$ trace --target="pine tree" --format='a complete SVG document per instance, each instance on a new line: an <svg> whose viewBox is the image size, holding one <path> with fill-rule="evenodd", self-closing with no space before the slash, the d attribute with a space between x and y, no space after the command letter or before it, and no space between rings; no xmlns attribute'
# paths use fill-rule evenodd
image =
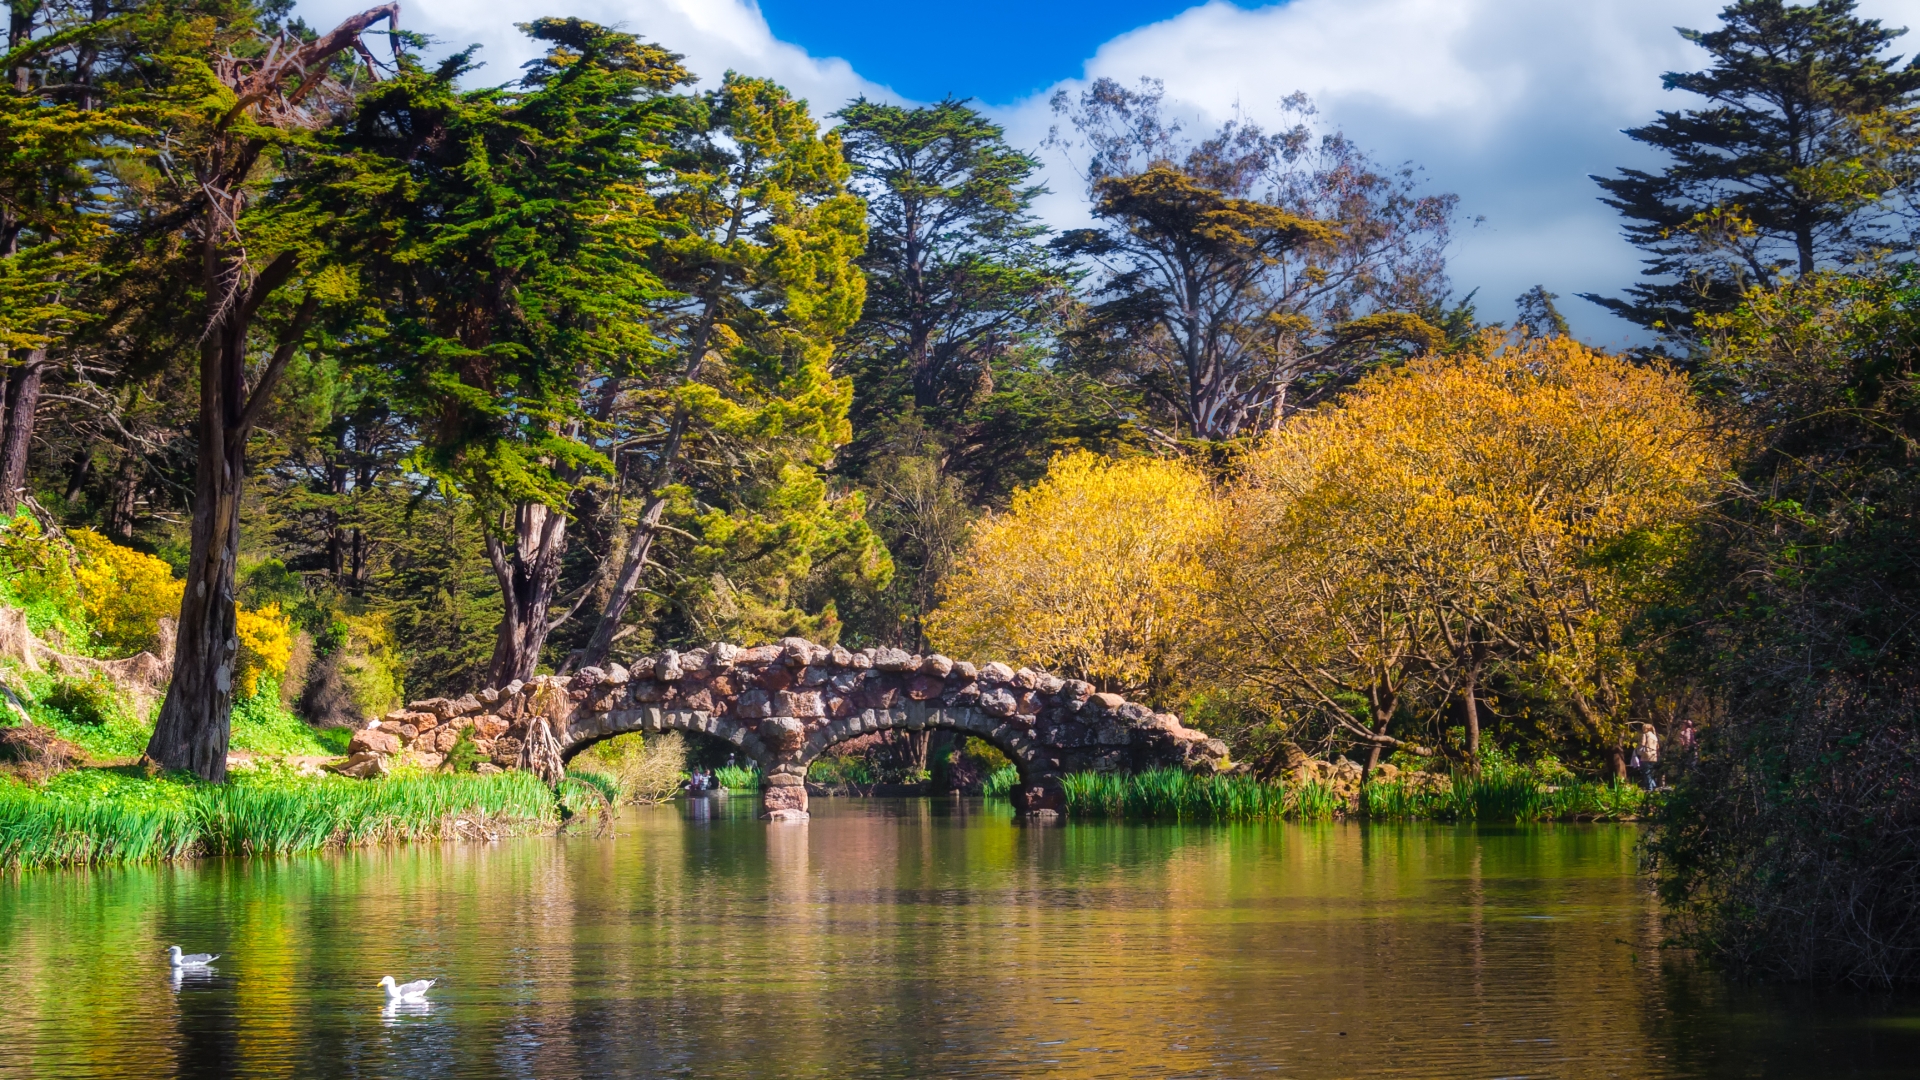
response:
<svg viewBox="0 0 1920 1080"><path fill-rule="evenodd" d="M1695 311L1728 311L1748 286L1772 287L1785 275L1859 265L1905 242L1901 216L1916 179L1914 94L1920 87L1920 69L1886 53L1890 43L1904 32L1854 15L1855 0L1821 0L1801 7L1774 0L1739 0L1723 10L1717 31L1680 30L1714 58L1707 70L1665 74L1664 86L1706 98L1706 107L1662 112L1653 123L1626 131L1632 139L1666 153L1672 162L1658 173L1624 168L1614 177L1593 177L1608 194L1603 200L1627 218L1626 236L1649 253L1642 283L1624 299L1582 294L1622 317L1683 342L1691 339Z"/></svg>

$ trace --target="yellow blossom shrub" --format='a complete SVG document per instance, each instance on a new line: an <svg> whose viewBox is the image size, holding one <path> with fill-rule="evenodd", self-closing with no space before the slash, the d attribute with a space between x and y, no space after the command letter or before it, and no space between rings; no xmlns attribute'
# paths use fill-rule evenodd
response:
<svg viewBox="0 0 1920 1080"><path fill-rule="evenodd" d="M1218 507L1208 478L1184 463L1150 458L1110 459L1085 451L1056 457L1043 481L1015 495L1006 511L978 523L939 609L927 620L930 639L945 652L984 659L1002 657L1128 691L1166 684L1173 667L1196 635L1205 570L1201 555L1219 527Z"/></svg>
<svg viewBox="0 0 1920 1080"><path fill-rule="evenodd" d="M178 616L183 594L183 582L175 579L168 564L157 558L117 544L92 531L83 529L67 533L80 559L74 573L96 648L113 655L123 656L154 648L160 619Z"/></svg>
<svg viewBox="0 0 1920 1080"><path fill-rule="evenodd" d="M277 601L252 610L240 609L236 612L236 626L240 649L235 674L235 696L239 699L253 698L258 691L263 677L277 683L285 675L292 653L293 638L291 620L283 614Z"/></svg>
<svg viewBox="0 0 1920 1080"><path fill-rule="evenodd" d="M1724 459L1683 375L1661 366L1636 364L1563 338L1517 340L1491 334L1454 357L1419 359L1364 380L1335 404L1292 419L1251 453L1234 492L1227 540L1215 553L1216 613L1223 633L1222 671L1262 686L1280 714L1316 713L1349 735L1392 749L1389 724L1412 715L1436 730L1485 688L1489 672L1559 703L1596 747L1614 746L1637 673L1632 629L1684 552L1694 517L1712 496Z"/></svg>

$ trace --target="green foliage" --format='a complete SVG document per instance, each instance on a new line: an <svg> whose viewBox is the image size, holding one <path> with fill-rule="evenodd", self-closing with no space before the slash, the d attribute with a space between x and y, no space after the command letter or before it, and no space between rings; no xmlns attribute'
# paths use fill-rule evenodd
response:
<svg viewBox="0 0 1920 1080"><path fill-rule="evenodd" d="M679 794L686 776L688 751L684 737L675 731L647 738L639 733L629 733L596 743L573 760L580 770L595 771L614 778L617 787L616 798L623 797L634 804L647 805L667 801Z"/></svg>
<svg viewBox="0 0 1920 1080"><path fill-rule="evenodd" d="M204 855L284 855L327 848L457 836L459 818L497 829L546 827L553 822L553 796L536 777L515 771L492 776L411 776L367 782L335 777L303 777L279 768L235 770L228 784L214 786L183 778L144 779L128 771L83 769L62 773L40 788L0 779L0 867L17 868L176 860Z"/></svg>
<svg viewBox="0 0 1920 1080"><path fill-rule="evenodd" d="M1774 977L1882 985L1920 980L1920 896L1912 884L1920 856L1913 789L1920 776L1920 744L1912 718L1920 688L1920 480L1912 452L1920 440L1920 272L1904 267L1868 275L1813 274L1771 291L1754 290L1734 313L1703 321L1711 348L1701 379L1748 435L1738 491L1706 529L1702 555L1685 576L1692 602L1672 617L1683 628L1664 658L1677 687L1700 687L1698 757L1679 776L1659 815L1653 851L1673 925L1695 946L1742 971Z"/></svg>
<svg viewBox="0 0 1920 1080"><path fill-rule="evenodd" d="M720 786L730 791L757 791L763 785L764 779L758 767L754 765L743 766L735 765L726 765L715 770L714 775Z"/></svg>
<svg viewBox="0 0 1920 1080"><path fill-rule="evenodd" d="M330 751L318 738L315 730L283 703L279 683L273 677L261 676L255 694L234 700L231 722L230 747L236 751L270 755L325 755Z"/></svg>
<svg viewBox="0 0 1920 1080"><path fill-rule="evenodd" d="M459 729L454 745L447 753L444 764L449 772L462 773L474 771L477 764L489 759L474 743L471 726Z"/></svg>
<svg viewBox="0 0 1920 1080"><path fill-rule="evenodd" d="M564 817L571 819L582 814L593 814L599 819L603 827L611 823L618 802L622 794L622 787L619 779L605 772L583 767L571 767L555 788L555 795Z"/></svg>
<svg viewBox="0 0 1920 1080"><path fill-rule="evenodd" d="M871 762L864 756L849 754L837 755L823 755L813 760L808 767L807 778L809 782L830 786L852 784L869 785L877 782L877 774Z"/></svg>
<svg viewBox="0 0 1920 1080"><path fill-rule="evenodd" d="M1338 132L1314 138L1312 104L1299 94L1285 101L1296 123L1273 133L1236 117L1200 140L1189 139L1164 107L1164 86L1144 77L1136 90L1102 77L1074 97L1059 90L1051 106L1074 130L1049 141L1084 156L1094 228L1066 231L1056 248L1097 268L1098 284L1064 340L1074 367L1135 393L1164 429L1186 438L1219 442L1280 425L1287 408L1339 387L1368 368L1442 345L1446 334L1423 316L1440 311L1447 293L1443 254L1457 197L1421 194L1414 170L1388 175Z"/></svg>
<svg viewBox="0 0 1920 1080"><path fill-rule="evenodd" d="M111 759L137 757L142 751L151 732L150 717L140 717L115 687L101 686L96 679L64 677L50 672L33 673L9 673L8 683L16 692L34 723L45 727L60 738L77 746L90 758ZM0 722L13 723L11 709Z"/></svg>
<svg viewBox="0 0 1920 1080"><path fill-rule="evenodd" d="M989 798L1006 798L1013 788L1019 784L1018 767L1008 764L995 769L987 775L982 786L982 794Z"/></svg>
<svg viewBox="0 0 1920 1080"><path fill-rule="evenodd" d="M65 544L50 538L32 515L22 512L0 520L0 604L24 611L30 631L65 650L85 652L92 635L75 573L77 558Z"/></svg>
<svg viewBox="0 0 1920 1080"><path fill-rule="evenodd" d="M1175 768L1137 773L1073 773L1064 778L1069 815L1096 818L1239 821L1281 819L1324 821L1351 812L1345 800L1329 785L1312 780L1297 785L1259 780L1250 776L1198 775ZM1642 811L1646 792L1630 785L1571 784L1554 789L1542 783L1534 772L1516 767L1472 779L1456 775L1450 787L1412 784L1404 780L1370 783L1361 790L1359 812L1383 820L1434 820L1500 822L1551 820L1621 820Z"/></svg>
<svg viewBox="0 0 1920 1080"><path fill-rule="evenodd" d="M118 687L106 676L96 673L90 675L53 679L49 690L37 699L40 704L60 715L66 723L101 728L119 721L123 722L132 715Z"/></svg>

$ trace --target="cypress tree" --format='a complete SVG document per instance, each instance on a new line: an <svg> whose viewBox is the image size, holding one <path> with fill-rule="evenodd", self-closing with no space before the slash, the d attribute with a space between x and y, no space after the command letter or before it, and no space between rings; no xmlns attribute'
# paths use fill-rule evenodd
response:
<svg viewBox="0 0 1920 1080"><path fill-rule="evenodd" d="M1714 61L1705 71L1666 73L1664 85L1706 98L1705 107L1661 112L1655 122L1625 131L1630 138L1668 154L1671 163L1658 172L1622 168L1615 177L1593 177L1607 193L1603 200L1627 217L1626 236L1649 253L1642 282L1621 298L1582 294L1624 318L1683 342L1691 336L1694 313L1729 311L1746 288L1821 269L1863 265L1904 242L1900 212L1913 183L1914 117L1909 107L1920 84L1920 69L1887 52L1889 44L1906 31L1856 16L1854 0L1824 0L1792 6L1777 0L1739 0L1721 11L1721 28L1708 32L1680 28L1681 35L1705 49Z"/></svg>

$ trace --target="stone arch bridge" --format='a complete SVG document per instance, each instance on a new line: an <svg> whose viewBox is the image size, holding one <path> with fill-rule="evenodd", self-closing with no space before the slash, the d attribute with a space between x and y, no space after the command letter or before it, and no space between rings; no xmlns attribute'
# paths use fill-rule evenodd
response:
<svg viewBox="0 0 1920 1080"><path fill-rule="evenodd" d="M1013 798L1017 810L1031 814L1058 813L1064 805L1060 776L1069 771L1130 771L1167 766L1212 770L1225 761L1225 744L1182 725L1178 718L1094 689L1087 683L996 663L980 665L886 648L851 651L790 637L778 644L744 648L721 643L684 653L668 650L626 667L588 668L570 677L541 676L459 698L416 701L355 734L345 772L381 771L387 756L398 754L436 766L468 727L473 743L500 767L530 768L556 780L565 760L596 742L627 732L695 731L733 744L764 773L763 810L774 819L801 819L807 813L806 772L812 760L843 740L875 731L948 729L980 737L1005 752L1020 772Z"/></svg>

